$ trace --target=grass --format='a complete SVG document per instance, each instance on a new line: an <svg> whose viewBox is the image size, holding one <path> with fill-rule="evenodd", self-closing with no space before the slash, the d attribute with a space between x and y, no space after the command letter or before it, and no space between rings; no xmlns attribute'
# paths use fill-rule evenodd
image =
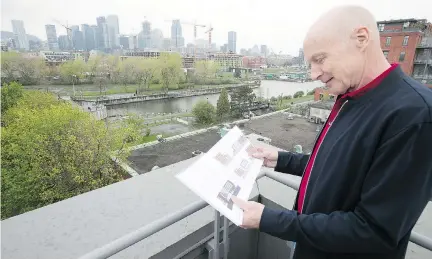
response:
<svg viewBox="0 0 432 259"><path fill-rule="evenodd" d="M141 144L149 142L156 141L157 139L156 135L150 135L148 136L142 136L142 137L138 144Z"/></svg>

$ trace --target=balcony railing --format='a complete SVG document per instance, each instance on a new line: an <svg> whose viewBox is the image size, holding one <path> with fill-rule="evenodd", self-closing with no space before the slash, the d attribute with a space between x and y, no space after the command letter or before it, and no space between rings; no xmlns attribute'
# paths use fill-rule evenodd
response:
<svg viewBox="0 0 432 259"><path fill-rule="evenodd" d="M414 61L414 63L419 64L431 64L432 66L432 58L428 59L429 58L416 58Z"/></svg>
<svg viewBox="0 0 432 259"><path fill-rule="evenodd" d="M188 216L204 208L208 205L205 201L201 200L189 205L177 212L162 218L150 224L138 229L115 240L80 257L79 259L97 259L108 258L152 235L187 217ZM207 243L206 248L209 252L209 258L216 259L222 258L227 259L229 243L228 235L229 221L224 216L223 219L224 223L223 228L223 240L220 244L220 216L219 212L215 211L214 232L212 242ZM265 176L278 182L297 190L299 187L299 183L289 179L284 178L280 173L269 171L271 172L261 172L257 178L259 179ZM410 238L410 241L432 252L432 239L412 231Z"/></svg>
<svg viewBox="0 0 432 259"><path fill-rule="evenodd" d="M426 42L422 43L419 43L417 47L420 48L432 48L432 42Z"/></svg>

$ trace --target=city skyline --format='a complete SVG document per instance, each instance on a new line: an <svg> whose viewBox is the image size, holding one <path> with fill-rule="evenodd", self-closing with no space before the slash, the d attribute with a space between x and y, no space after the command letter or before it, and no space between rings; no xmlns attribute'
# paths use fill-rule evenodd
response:
<svg viewBox="0 0 432 259"><path fill-rule="evenodd" d="M321 1L315 0L303 1L294 5L287 1L282 2L274 0L270 0L263 3L256 0L240 0L233 2L226 0L219 0L217 6L214 1L196 0L175 1L161 0L146 2L128 0L120 2L107 2L99 0L88 1L78 0L63 3L53 0L42 0L35 2L28 0L4 0L2 4L2 30L12 31L11 20L23 20L26 32L46 41L45 24L55 24L58 36L66 34L66 30L54 21L59 20L70 25L96 24L96 17L112 15L118 15L120 34L138 34L141 30L141 25L146 19L151 22L152 30L157 28L162 31L164 38L170 38L171 23L166 20L180 19L181 21L211 25L214 29L212 33L213 41L220 46L228 43L227 34L231 30L237 32L237 53L241 49L264 44L276 53L281 52L293 55L298 54L298 49L302 47L302 42L308 28L319 15L336 5L347 3L357 3L353 0L346 1L338 0ZM378 1L364 0L360 5L364 6L372 11L377 20L386 20L400 18L424 18L432 21L432 13L428 12L428 8L418 8L427 4L426 0L413 1L410 5L402 4L402 1L392 1L386 0ZM193 26L186 25L182 26L185 43L193 43ZM197 39L206 39L205 28L198 28ZM158 10L151 13L140 10Z"/></svg>

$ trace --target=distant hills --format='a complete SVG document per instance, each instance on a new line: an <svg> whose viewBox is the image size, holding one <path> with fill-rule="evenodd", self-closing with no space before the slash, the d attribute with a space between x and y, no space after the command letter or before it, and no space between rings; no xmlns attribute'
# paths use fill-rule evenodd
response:
<svg viewBox="0 0 432 259"><path fill-rule="evenodd" d="M14 36L13 32L5 31L1 31L1 40L5 40L11 38L15 37ZM36 36L27 34L27 37L29 41L32 40L30 41L42 42L40 41L42 40L37 37Z"/></svg>

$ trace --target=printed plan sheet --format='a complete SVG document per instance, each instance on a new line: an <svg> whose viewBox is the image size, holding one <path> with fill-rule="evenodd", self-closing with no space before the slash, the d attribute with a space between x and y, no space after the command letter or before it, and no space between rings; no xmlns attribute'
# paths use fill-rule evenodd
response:
<svg viewBox="0 0 432 259"><path fill-rule="evenodd" d="M248 150L252 147L251 143L238 127L234 127L206 153L201 156L195 163L176 176L179 180L204 200L235 224L241 225L243 218L243 211L234 204L231 199L233 195L247 201L263 162L248 155Z"/></svg>

